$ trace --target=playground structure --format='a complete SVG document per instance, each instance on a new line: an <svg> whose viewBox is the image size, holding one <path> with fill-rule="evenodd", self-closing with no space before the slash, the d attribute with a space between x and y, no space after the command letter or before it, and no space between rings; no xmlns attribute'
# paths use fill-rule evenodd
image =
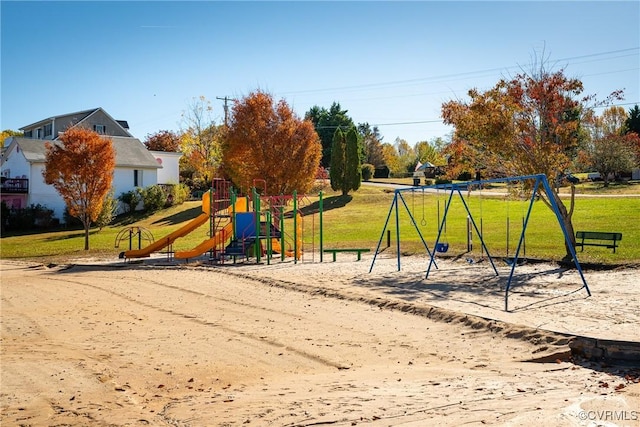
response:
<svg viewBox="0 0 640 427"><path fill-rule="evenodd" d="M178 238L183 237L207 222L210 218L211 206L209 193L205 193L202 197L202 213L178 229L163 238L159 239L144 247L137 249L131 249L120 253L118 258L125 259L149 257L152 253L161 251L166 248L171 248L172 245Z"/></svg>
<svg viewBox="0 0 640 427"><path fill-rule="evenodd" d="M150 257L152 253L166 251L168 258L187 260L195 258L208 253L211 261L222 263L231 258L235 263L238 258L248 259L254 256L259 264L264 257L269 264L276 254L283 262L286 256L293 258L295 262L301 261L304 253L303 226L303 216L299 209L300 202L306 196L290 195L268 196L259 194L255 186L248 196L239 196L228 181L215 179L211 189L202 195L202 213L178 229L144 247L132 248L132 235L129 231L129 250L120 253L118 257L126 259ZM208 237L192 249L179 251L173 251L173 245L176 240L192 232L209 222ZM286 222L293 223L290 231L285 227ZM315 241L311 241L311 252L314 252ZM287 211L289 204L293 207L291 211ZM121 235L126 236L127 231L123 230ZM263 192L267 192L265 182Z"/></svg>
<svg viewBox="0 0 640 427"><path fill-rule="evenodd" d="M458 195L468 216L469 231L468 237L473 229L481 242L483 256L486 255L495 275L499 276L494 260L485 242L482 230L482 217L479 226L461 192L473 187L481 188L487 184L498 183L510 183L528 181L533 181L532 191L526 213L523 217L521 234L513 258L506 259L510 267L510 271L505 289L504 299L505 303L505 311L509 311L508 304L509 293L515 270L519 262L520 254L524 247L526 228L528 224L534 202L541 186L548 195L552 192L545 174L533 175L474 181L456 184L441 184L395 190L393 199L379 240L376 249L369 272L373 270L375 263L384 235L387 230L391 216L395 211L397 266L397 270L401 271L401 262L399 209L401 202L408 214L411 223L417 232L429 258L429 262L425 276L428 279L432 267L438 268L435 258L437 252L447 252L449 243L441 241L446 238L447 215L454 195ZM403 193L421 191L427 190L444 191L447 195L442 218L438 204L438 230L436 239L432 251L427 244L412 212L404 198ZM558 206L553 198L548 198L564 237L566 245L569 249L587 295L591 295L569 234L562 219ZM509 219L507 225L507 247L508 249L509 224ZM468 243L468 251L472 250Z"/></svg>

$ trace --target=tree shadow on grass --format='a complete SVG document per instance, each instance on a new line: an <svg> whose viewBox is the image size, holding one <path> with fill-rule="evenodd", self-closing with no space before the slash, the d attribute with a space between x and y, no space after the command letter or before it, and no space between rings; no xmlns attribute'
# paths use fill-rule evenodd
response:
<svg viewBox="0 0 640 427"><path fill-rule="evenodd" d="M323 212L344 207L353 200L353 196L349 195L341 196L334 196L323 199ZM315 214L319 212L319 200L309 205L299 209L300 213L304 216L307 215L311 215Z"/></svg>
<svg viewBox="0 0 640 427"><path fill-rule="evenodd" d="M197 217L203 213L201 206L197 206L192 208L172 214L158 219L151 224L158 225L173 225L181 223L187 221L192 220Z"/></svg>
<svg viewBox="0 0 640 427"><path fill-rule="evenodd" d="M79 238L84 238L85 232L84 234L84 230L81 230L81 231L77 233L61 234L53 236L48 237L44 240L50 242L55 241L59 241L72 239ZM91 229L90 228L89 233L90 238L91 236L99 233L101 231L98 229Z"/></svg>

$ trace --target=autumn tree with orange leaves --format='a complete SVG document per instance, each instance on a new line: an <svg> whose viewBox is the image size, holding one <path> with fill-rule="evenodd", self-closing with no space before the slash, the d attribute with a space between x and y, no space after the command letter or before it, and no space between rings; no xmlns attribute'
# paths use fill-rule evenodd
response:
<svg viewBox="0 0 640 427"><path fill-rule="evenodd" d="M593 100L593 96L582 96L583 85L580 80L566 77L562 70L553 73L545 69L543 63L528 73L522 73L509 80L502 79L492 88L484 92L474 89L469 91L469 103L457 100L444 103L442 107L442 115L445 123L454 126L454 152L475 170L484 169L487 176L501 177L545 174L554 187L550 195L541 190L541 200L551 208L549 200L553 199L559 208L562 219L574 246L575 242L572 220L575 201L575 187L570 183L572 192L568 207L559 196L559 185L565 180L568 169L577 152L581 136L581 118L591 108L587 104ZM621 92L613 92L606 101L621 97ZM566 246L566 258L570 257L571 251Z"/></svg>
<svg viewBox="0 0 640 427"><path fill-rule="evenodd" d="M73 127L68 129L60 136L58 141L46 144L44 179L47 184L53 185L63 199L71 216L76 217L81 221L84 227L85 242L84 249L89 250L89 229L92 222L96 221L102 209L103 203L112 186L113 176L115 165L115 150L110 139L88 129L80 127Z"/></svg>
<svg viewBox="0 0 640 427"><path fill-rule="evenodd" d="M321 142L310 120L303 120L296 116L284 100L276 102L270 94L261 91L257 91L234 103L225 140L223 152L223 167L226 174L231 178L235 185L246 190L254 186L254 179L266 180L267 190L270 194L290 194L295 190L302 193L311 189L322 154Z"/></svg>
<svg viewBox="0 0 640 427"><path fill-rule="evenodd" d="M174 132L166 130L162 130L152 134L147 134L144 144L147 149L152 151L173 152L178 152L180 149L180 145L181 141L179 136Z"/></svg>

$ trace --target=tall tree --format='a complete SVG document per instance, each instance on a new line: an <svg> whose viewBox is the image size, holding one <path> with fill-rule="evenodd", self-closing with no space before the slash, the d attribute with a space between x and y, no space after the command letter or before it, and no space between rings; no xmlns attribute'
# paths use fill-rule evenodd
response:
<svg viewBox="0 0 640 427"><path fill-rule="evenodd" d="M193 99L182 115L184 128L182 132L180 147L184 155L180 162L185 162L207 181L214 177L218 172L222 155L222 142L224 135L224 125L216 125L212 117L213 109L210 102L203 96Z"/></svg>
<svg viewBox="0 0 640 427"><path fill-rule="evenodd" d="M372 127L367 123L360 123L358 126L358 131L361 137L364 155L362 161L365 163L371 164L376 167L385 166L385 161L382 146L382 141L383 137L380 134L378 127L374 126Z"/></svg>
<svg viewBox="0 0 640 427"><path fill-rule="evenodd" d="M626 132L634 132L640 136L640 108L637 104L629 110L627 119L625 123L625 128Z"/></svg>
<svg viewBox="0 0 640 427"><path fill-rule="evenodd" d="M354 126L347 131L346 136L345 170L345 179L347 186L350 190L357 191L361 185L362 177L361 148L362 144L361 143L359 134Z"/></svg>
<svg viewBox="0 0 640 427"><path fill-rule="evenodd" d="M590 114L590 116L595 118L600 132L604 134L616 134L621 135L625 133L626 127L626 122L628 118L627 112L625 111L623 107L617 106L612 106L605 109L599 117Z"/></svg>
<svg viewBox="0 0 640 427"><path fill-rule="evenodd" d="M452 180L466 173L471 174L476 170L483 167L483 163L481 161L477 161L474 157L476 153L467 142L454 136L449 144L444 148L443 153L446 160L445 178Z"/></svg>
<svg viewBox="0 0 640 427"><path fill-rule="evenodd" d="M358 133L355 127L351 127L348 131L344 132L339 128L335 130L333 140L330 173L331 188L335 191L341 190L343 196L347 196L350 190L357 191L361 184L361 165L359 153L359 148Z"/></svg>
<svg viewBox="0 0 640 427"><path fill-rule="evenodd" d="M634 133L640 137L640 108L637 104L628 111L628 115L627 119L625 123L625 133ZM640 143L637 143L634 149L636 157L635 166L640 166Z"/></svg>
<svg viewBox="0 0 640 427"><path fill-rule="evenodd" d="M181 139L177 134L171 131L166 130L162 130L152 134L148 134L145 139L144 144L148 150L157 151L171 152L175 152L179 151Z"/></svg>
<svg viewBox="0 0 640 427"><path fill-rule="evenodd" d="M84 249L89 250L89 229L92 222L96 221L102 210L104 201L111 189L115 164L115 151L111 139L100 135L93 131L80 127L73 127L66 130L59 138L59 144L46 142L45 166L43 176L46 183L54 186L63 199L71 216L76 217L81 221L84 227L85 242Z"/></svg>
<svg viewBox="0 0 640 427"><path fill-rule="evenodd" d="M545 174L552 183L559 183L565 175L579 144L581 112L587 110L592 97L580 97L583 91L582 81L565 77L562 70L555 72L547 71L542 63L529 73L522 73L509 80L503 78L492 88L484 92L474 89L469 91L470 102L450 101L443 104L442 111L444 122L455 127L455 139L457 143L466 145L465 150L472 153L476 168L486 167L489 172L499 176ZM570 244L575 245L572 217L575 200L575 187L571 184L571 195L568 208L559 197L559 188L555 185L550 194L542 194L541 198L549 207L551 198L558 205L562 219L571 239ZM621 92L615 92L608 99L619 97ZM566 253L570 257L570 250L567 244Z"/></svg>
<svg viewBox="0 0 640 427"><path fill-rule="evenodd" d="M234 103L231 113L230 122L225 141L223 162L225 171L237 186L247 189L253 186L254 179L265 179L268 191L272 194L289 194L296 190L300 192L307 192L314 182L321 155L321 144L311 122L298 118L284 100L275 102L271 94L260 91L256 91Z"/></svg>
<svg viewBox="0 0 640 427"><path fill-rule="evenodd" d="M598 172L603 180L604 187L608 187L611 177L617 176L621 172L630 171L635 164L636 157L634 150L634 146L640 139L635 133L623 135L608 133L600 137L596 138L591 142L587 151L592 170Z"/></svg>
<svg viewBox="0 0 640 427"><path fill-rule="evenodd" d="M323 167L329 167L331 160L331 149L333 142L333 136L336 129L341 129L346 131L355 125L353 121L347 114L349 110L343 110L339 103L334 102L328 110L323 107L313 106L305 115L305 119L309 120L313 123L314 127L320 138L322 146L322 156L321 163Z"/></svg>
<svg viewBox="0 0 640 427"><path fill-rule="evenodd" d="M384 163L389 169L392 174L397 174L400 170L401 166L400 165L400 161L398 153L394 145L390 143L382 143L382 150L385 163Z"/></svg>
<svg viewBox="0 0 640 427"><path fill-rule="evenodd" d="M422 163L430 162L434 165L441 166L446 163L440 152L437 149L435 145L433 145L427 141L422 141L417 143L414 147L414 151L418 160Z"/></svg>
<svg viewBox="0 0 640 427"><path fill-rule="evenodd" d="M614 106L604 110L600 116L589 113L585 119L586 127L589 132L590 139L583 145L583 157L590 169L600 173L606 188L609 184L610 178L622 172L630 171L636 163L636 150L640 143L640 137L634 132L625 133L627 117L626 111L621 107Z"/></svg>
<svg viewBox="0 0 640 427"><path fill-rule="evenodd" d="M413 172L416 164L416 154L413 149L410 145L406 140L400 138L396 138L395 142L395 146L398 153L399 159L400 170L397 172L405 174L409 172Z"/></svg>

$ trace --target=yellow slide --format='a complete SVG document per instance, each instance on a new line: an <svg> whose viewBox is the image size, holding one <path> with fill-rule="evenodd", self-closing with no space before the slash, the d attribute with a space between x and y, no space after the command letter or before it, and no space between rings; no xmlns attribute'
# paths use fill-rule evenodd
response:
<svg viewBox="0 0 640 427"><path fill-rule="evenodd" d="M210 217L210 192L206 192L202 198L202 209L203 213L186 224L168 235L154 242L143 248L134 250L130 250L120 253L119 258L138 258L149 257L151 253L159 251L172 244L175 240L188 234L208 221Z"/></svg>
<svg viewBox="0 0 640 427"><path fill-rule="evenodd" d="M204 241L192 250L175 252L174 258L179 259L185 259L197 257L219 245L224 243L232 237L233 229L233 225L231 221L224 227L220 230L211 238ZM247 212L247 205L245 197L237 199L235 206L235 212ZM231 209L229 213L231 214Z"/></svg>
<svg viewBox="0 0 640 427"><path fill-rule="evenodd" d="M301 260L302 252L302 217L298 212L297 217L297 237L298 235L297 244L297 254L296 258ZM273 252L279 253L283 253L282 250L279 239L273 238L271 242L271 248ZM294 257L294 251L290 249L284 251L284 254L288 257Z"/></svg>
<svg viewBox="0 0 640 427"><path fill-rule="evenodd" d="M272 239L271 247L273 252L279 253L283 253L282 250L279 239ZM284 252L285 256L289 257L293 257L294 255L294 251L292 250L285 250ZM298 260L301 256L301 246L299 241L298 248Z"/></svg>

